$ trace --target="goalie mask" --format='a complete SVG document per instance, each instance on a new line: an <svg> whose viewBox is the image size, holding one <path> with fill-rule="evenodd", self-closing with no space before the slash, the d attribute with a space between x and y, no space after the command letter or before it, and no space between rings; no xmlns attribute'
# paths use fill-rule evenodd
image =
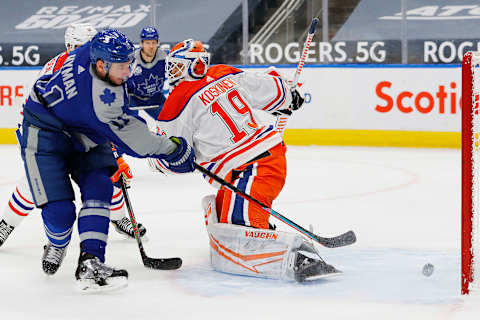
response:
<svg viewBox="0 0 480 320"><path fill-rule="evenodd" d="M210 54L206 51L201 42L190 39L181 42L175 45L167 56L166 59L166 76L171 84L175 84L184 79L192 81L202 79L205 75L208 69L210 62Z"/></svg>

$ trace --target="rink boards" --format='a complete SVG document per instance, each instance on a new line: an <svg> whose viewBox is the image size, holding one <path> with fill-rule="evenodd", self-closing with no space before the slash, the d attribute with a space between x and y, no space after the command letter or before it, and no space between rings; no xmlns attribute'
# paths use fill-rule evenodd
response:
<svg viewBox="0 0 480 320"><path fill-rule="evenodd" d="M432 147L460 148L461 108L461 70L459 65L438 66L362 65L314 65L305 67L300 78L306 98L303 108L294 114L290 120L285 135L286 144L299 145L352 145L375 146ZM40 68L0 68L0 144L16 143L14 129L20 116L20 106ZM296 66L281 66L276 66L282 74L292 79ZM244 68L248 72L265 72L266 66L248 66Z"/></svg>

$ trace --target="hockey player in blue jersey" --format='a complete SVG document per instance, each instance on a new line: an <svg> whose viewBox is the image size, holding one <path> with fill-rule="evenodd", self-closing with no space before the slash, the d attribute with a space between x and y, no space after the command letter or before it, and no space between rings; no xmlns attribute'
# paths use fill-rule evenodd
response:
<svg viewBox="0 0 480 320"><path fill-rule="evenodd" d="M134 66L134 45L120 32L113 30L104 30L96 35L91 41L71 53L60 70L52 75L44 75L36 81L24 108L24 118L22 126L17 132L21 153L30 187L36 206L42 209L42 216L48 241L42 259L44 271L53 275L61 264L71 237L72 227L76 217L73 192L70 177L78 184L81 194L82 206L78 215L78 228L81 250L77 269L75 273L77 283L82 290L113 288L127 286L128 271L105 265L105 250L108 234L109 210L113 187L110 177L118 167L111 150L110 141L132 156L165 159L176 172L193 172L194 151L181 136L168 138L151 134L144 121L127 110L128 99L125 82Z"/></svg>
<svg viewBox="0 0 480 320"><path fill-rule="evenodd" d="M158 40L159 38L157 30L153 27L144 27L140 34L141 44L141 48L135 52L135 56L137 64L132 76L128 79L127 83L130 96L130 107L150 106L150 108L144 108L144 111L148 113L153 119L157 119L158 116L166 99L163 92L165 76L165 61L166 55L163 51L158 49Z"/></svg>

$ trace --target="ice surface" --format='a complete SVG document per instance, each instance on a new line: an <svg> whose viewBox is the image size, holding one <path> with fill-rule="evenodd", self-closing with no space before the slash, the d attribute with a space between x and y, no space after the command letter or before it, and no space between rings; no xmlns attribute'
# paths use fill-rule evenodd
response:
<svg viewBox="0 0 480 320"><path fill-rule="evenodd" d="M212 271L209 265L209 250L200 204L202 196L215 192L198 174L169 176L151 173L143 160L127 158L135 175L130 193L137 219L147 227L148 242L144 243L147 254L153 257L181 256L184 262L182 268L176 271L159 271L143 268L135 241L122 239L112 228L107 249L107 263L128 269L130 275L128 288L104 294L82 294L74 290L74 272L78 255L78 237L75 233L64 263L56 275L48 277L42 273L40 260L45 239L39 211L35 211L18 227L0 250L0 319L298 319L476 319L480 313L480 299L476 297L461 297L460 290L460 150L333 147L289 147L287 184L273 207L277 211L306 228L311 224L319 235L330 236L354 229L359 241L350 247L331 249L319 247L320 253L327 262L344 271L343 276L305 284L236 276ZM2 170L0 174L0 200L5 204L17 180L23 173L16 146L1 146ZM422 276L422 268L426 263L432 263L436 269L431 277ZM288 226L272 218L280 230L290 231Z"/></svg>

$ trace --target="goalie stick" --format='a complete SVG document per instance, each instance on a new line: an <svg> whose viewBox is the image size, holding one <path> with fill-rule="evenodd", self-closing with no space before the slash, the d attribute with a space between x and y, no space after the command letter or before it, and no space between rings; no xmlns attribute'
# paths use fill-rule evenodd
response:
<svg viewBox="0 0 480 320"><path fill-rule="evenodd" d="M196 163L194 163L195 168L202 173L224 186L235 192L247 200L252 201L261 206L263 210L290 226L309 238L328 248L335 248L350 245L356 242L356 236L353 231L349 231L343 234L333 237L321 237L305 229L291 220L282 215L278 212L267 206L258 200L249 195L203 167Z"/></svg>
<svg viewBox="0 0 480 320"><path fill-rule="evenodd" d="M305 41L304 44L301 57L297 65L296 71L291 86L291 91L295 90L296 87L298 83L299 77L303 69L304 64L309 52L309 50L312 40L314 36L315 30L319 20L318 18L313 18Z"/></svg>
<svg viewBox="0 0 480 320"><path fill-rule="evenodd" d="M298 84L299 77L303 69L304 64L309 52L309 50L315 31L317 25L319 21L319 19L315 17L312 20L302 51L294 76L294 78L291 84L290 89L291 92L295 91ZM273 113L273 115L277 116L276 125L277 131L283 133L286 127L288 120L291 115L291 111L284 110L280 110Z"/></svg>
<svg viewBox="0 0 480 320"><path fill-rule="evenodd" d="M125 183L122 175L120 182L121 187L129 216L134 230L135 238L137 242L142 260L145 267L160 270L172 270L180 268L182 264L182 259L177 257L173 258L152 258L147 256L144 249L137 226L137 223L133 211Z"/></svg>

